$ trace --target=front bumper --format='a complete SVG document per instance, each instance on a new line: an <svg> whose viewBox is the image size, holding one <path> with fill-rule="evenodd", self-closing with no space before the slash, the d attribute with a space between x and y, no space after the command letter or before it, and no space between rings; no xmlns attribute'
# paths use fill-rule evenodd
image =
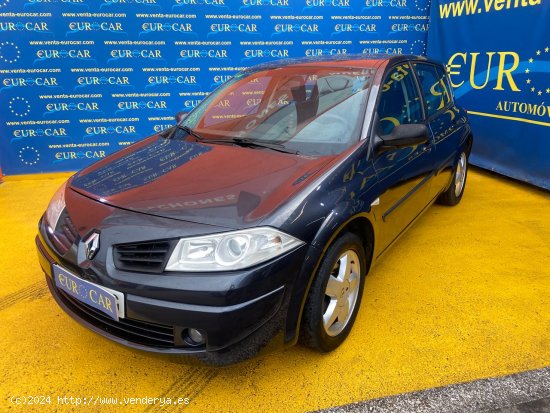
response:
<svg viewBox="0 0 550 413"><path fill-rule="evenodd" d="M41 230L36 238L36 242L40 263L46 275L48 285L55 300L70 316L89 329L120 344L134 348L153 352L186 354L198 356L216 354L226 358L220 362L215 360L216 365L239 361L256 353L279 332L283 330L292 282L300 268L306 248L301 247L265 264L246 270L227 273L201 275L208 278L209 293L204 292L204 284L200 286L199 297L212 297L203 304L181 300L176 300L178 289L182 290L181 297L190 297L189 283L185 283L186 274L180 274L177 282L169 283L179 275L147 274L135 274L136 281L148 277L149 284L145 286L133 285L127 282L127 274L124 282L113 284L113 278L96 273L93 282L124 293L125 297L125 317L117 322L95 309L81 302L57 288L52 278L52 265L57 264L78 276L89 279L90 268L83 270L66 261L57 254L42 230L41 224ZM199 329L207 335L205 344L198 346L189 345L184 336L187 328ZM233 299L224 301L224 295ZM162 299L163 291L168 299ZM266 293L266 283L270 286ZM235 352L242 356L234 356Z"/></svg>

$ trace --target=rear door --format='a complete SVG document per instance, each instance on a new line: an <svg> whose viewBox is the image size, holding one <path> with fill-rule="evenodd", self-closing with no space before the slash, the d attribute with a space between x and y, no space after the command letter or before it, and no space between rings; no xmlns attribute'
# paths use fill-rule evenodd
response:
<svg viewBox="0 0 550 413"><path fill-rule="evenodd" d="M381 186L380 207L382 222L380 240L381 252L415 219L430 201L430 181L433 171L433 140L431 135L429 141L425 144L373 153L374 167ZM405 62L392 67L387 74L382 84L378 100L373 134L382 137L390 133L399 124L424 123L424 113L422 101L416 80L409 63Z"/></svg>
<svg viewBox="0 0 550 413"><path fill-rule="evenodd" d="M430 191L432 199L444 190L450 181L457 154L461 134L459 132L463 123L464 118L453 102L451 89L446 74L442 66L423 62L414 62L413 66L423 94L428 123L434 137L434 160L436 167L435 174Z"/></svg>

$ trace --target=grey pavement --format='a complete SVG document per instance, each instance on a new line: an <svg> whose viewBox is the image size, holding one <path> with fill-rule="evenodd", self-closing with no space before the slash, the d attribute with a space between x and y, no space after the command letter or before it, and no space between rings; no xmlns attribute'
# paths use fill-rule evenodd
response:
<svg viewBox="0 0 550 413"><path fill-rule="evenodd" d="M550 413L550 397L528 402L491 411L486 413Z"/></svg>
<svg viewBox="0 0 550 413"><path fill-rule="evenodd" d="M357 413L361 412L378 413L550 413L550 367L544 368L501 377L491 378L451 385L376 399L369 400L318 411L318 413Z"/></svg>

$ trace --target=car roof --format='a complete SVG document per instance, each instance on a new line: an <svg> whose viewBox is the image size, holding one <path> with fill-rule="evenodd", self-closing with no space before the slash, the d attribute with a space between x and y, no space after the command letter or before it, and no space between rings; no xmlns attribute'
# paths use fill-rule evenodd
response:
<svg viewBox="0 0 550 413"><path fill-rule="evenodd" d="M438 64L425 56L411 55L372 54L340 54L342 55L335 55L315 57L295 58L271 61L253 66L244 70L243 73L250 73L258 71L274 69L285 67L298 66L302 66L335 67L358 68L370 68L374 69L379 67L404 61L415 60L429 61Z"/></svg>

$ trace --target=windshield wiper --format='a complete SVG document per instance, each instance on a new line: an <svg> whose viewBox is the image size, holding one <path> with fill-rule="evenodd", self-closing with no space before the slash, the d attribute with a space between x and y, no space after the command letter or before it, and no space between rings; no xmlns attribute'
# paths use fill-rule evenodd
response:
<svg viewBox="0 0 550 413"><path fill-rule="evenodd" d="M187 126L186 126L179 124L174 126L174 128L172 132L163 136L168 139L172 139L175 135L178 130L182 130L189 135L193 136L197 141L202 142L206 139L205 138Z"/></svg>
<svg viewBox="0 0 550 413"><path fill-rule="evenodd" d="M178 123L177 128L182 130L188 134L196 138L197 140L201 142L205 140L205 139L203 136L196 132L192 129L187 126L186 126L179 124Z"/></svg>
<svg viewBox="0 0 550 413"><path fill-rule="evenodd" d="M250 140L252 139L233 137L235 138L204 139L203 143L211 143L234 144L245 147L249 147L264 148L284 153L299 154L299 151L293 150L288 148L281 144L277 142L270 141Z"/></svg>
<svg viewBox="0 0 550 413"><path fill-rule="evenodd" d="M299 154L298 151L287 148L283 145L277 142L252 140L245 138L240 138L236 137L232 138L221 138L207 139L187 126L177 124L174 128L174 131L166 138L171 139L173 138L177 130L181 130L194 137L197 141L202 143L223 144L234 144L245 147L250 147L265 148L285 153Z"/></svg>

